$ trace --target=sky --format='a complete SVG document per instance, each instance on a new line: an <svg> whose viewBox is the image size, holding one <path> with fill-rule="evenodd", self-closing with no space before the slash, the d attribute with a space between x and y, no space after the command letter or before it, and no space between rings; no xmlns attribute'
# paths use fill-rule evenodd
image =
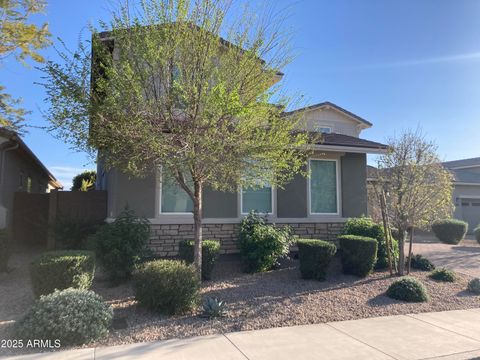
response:
<svg viewBox="0 0 480 360"><path fill-rule="evenodd" d="M293 34L291 44L296 55L295 60L284 69L284 86L287 91L302 95L305 105L326 101L330 101L372 122L374 127L362 132L361 138L383 142L405 130L421 128L427 138L436 142L441 160L452 160L480 156L480 0L276 0L275 9L288 14L283 26ZM48 22L56 45L58 36L71 48L76 48L79 36L89 37L88 26L110 18L111 0L49 0L45 15L34 17L35 22ZM67 189L71 186L71 178L80 171L95 168L94 161L84 154L75 152L44 130L32 128L24 138L26 143ZM46 126L41 112L48 108L43 88L35 83L41 82L41 72L32 67L28 69L8 58L0 68L0 81L13 96L23 98L23 106L31 111L27 123L37 126ZM53 47L42 51L45 58L58 60ZM370 156L369 163L374 163L376 157Z"/></svg>

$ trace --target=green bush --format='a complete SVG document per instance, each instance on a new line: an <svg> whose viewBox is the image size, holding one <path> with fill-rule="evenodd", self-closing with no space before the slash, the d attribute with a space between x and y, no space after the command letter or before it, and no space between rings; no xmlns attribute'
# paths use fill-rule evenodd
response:
<svg viewBox="0 0 480 360"><path fill-rule="evenodd" d="M411 265L411 268L424 271L431 271L435 269L435 267L433 263L432 263L426 258L419 254L415 255L412 254L412 257L410 265ZM407 259L407 265L408 263L408 257Z"/></svg>
<svg viewBox="0 0 480 360"><path fill-rule="evenodd" d="M367 276L373 269L376 262L377 244L377 240L372 238L353 235L343 235L339 237L341 252L342 265L344 273L356 275L362 277Z"/></svg>
<svg viewBox="0 0 480 360"><path fill-rule="evenodd" d="M432 225L432 230L437 238L442 242L448 244L457 244L463 239L466 234L468 230L468 223L460 220L452 219L445 219L436 221Z"/></svg>
<svg viewBox="0 0 480 360"><path fill-rule="evenodd" d="M55 222L53 226L53 232L55 240L55 246L59 249L87 249L87 241L88 237L94 234L98 230L102 223L103 222L79 218L60 216Z"/></svg>
<svg viewBox="0 0 480 360"><path fill-rule="evenodd" d="M377 239L378 244L377 253L377 261L375 265L375 269L384 269L388 267L388 255L383 226L376 223L371 218L365 217L358 218L349 218L345 223L343 231L344 235L355 235ZM399 257L398 241L392 238L391 255L393 261Z"/></svg>
<svg viewBox="0 0 480 360"><path fill-rule="evenodd" d="M297 242L299 254L300 270L303 279L314 279L322 281L325 280L327 271L331 261L336 252L336 246L329 242L320 240L308 239L299 239Z"/></svg>
<svg viewBox="0 0 480 360"><path fill-rule="evenodd" d="M113 314L112 308L103 302L103 299L92 291L69 288L61 291L56 291L37 300L24 317L18 321L15 327L16 336L21 339L38 339L55 341L60 340L62 346L71 345L80 345L103 337L107 334L112 322Z"/></svg>
<svg viewBox="0 0 480 360"><path fill-rule="evenodd" d="M264 219L252 211L248 216L241 221L239 240L240 254L243 262L245 271L250 273L257 272L267 271L278 265L279 260L287 256L289 252L289 247L291 243L291 236L289 228L275 228L274 226L266 224Z"/></svg>
<svg viewBox="0 0 480 360"><path fill-rule="evenodd" d="M56 289L61 290L68 288L74 288L88 290L91 286L93 281L95 270L95 260L94 253L90 251L69 250L63 251L54 251L44 253L30 264L30 275L33 292L37 297L51 293Z"/></svg>
<svg viewBox="0 0 480 360"><path fill-rule="evenodd" d="M135 273L133 279L133 286L135 297L138 301L140 305L157 312L165 314L178 314L186 312L195 308L198 302L200 283L194 265L188 265L181 261L175 260L155 260L143 264Z"/></svg>
<svg viewBox="0 0 480 360"><path fill-rule="evenodd" d="M101 263L112 281L116 282L120 282L130 277L136 266L141 262L143 258L149 255L148 242L150 235L149 221L145 219L136 217L133 211L126 209L117 217L113 223L103 225L92 238L93 245L97 258Z"/></svg>
<svg viewBox="0 0 480 360"><path fill-rule="evenodd" d="M476 239L479 244L480 244L480 225L478 225L474 230L474 234Z"/></svg>
<svg viewBox="0 0 480 360"><path fill-rule="evenodd" d="M425 302L429 300L429 296L425 287L421 282L416 279L412 277L404 277L400 279L393 282L389 287L386 293L387 296L391 298L408 302Z"/></svg>
<svg viewBox="0 0 480 360"><path fill-rule="evenodd" d="M445 268L438 268L434 270L433 270L429 276L431 278L435 280L446 282L454 282L456 278L455 273Z"/></svg>
<svg viewBox="0 0 480 360"><path fill-rule="evenodd" d="M220 245L219 241L209 240L202 240L202 280L210 280L211 276L215 263L218 258L220 250ZM188 263L194 263L194 240L185 240L180 243L179 248L179 256Z"/></svg>
<svg viewBox="0 0 480 360"><path fill-rule="evenodd" d="M10 257L10 249L9 242L7 234L7 230L3 229L0 229L0 273L9 271L8 270L8 261Z"/></svg>
<svg viewBox="0 0 480 360"><path fill-rule="evenodd" d="M471 292L475 293L476 294L480 294L480 280L479 278L475 278L469 281L467 289Z"/></svg>

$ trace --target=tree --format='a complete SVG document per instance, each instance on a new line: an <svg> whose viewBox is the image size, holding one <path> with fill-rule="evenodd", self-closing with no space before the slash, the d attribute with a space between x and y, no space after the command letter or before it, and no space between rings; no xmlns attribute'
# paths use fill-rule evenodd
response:
<svg viewBox="0 0 480 360"><path fill-rule="evenodd" d="M91 56L84 42L72 56L65 55L65 64L47 63L44 69L46 76L45 86L51 106L48 117L56 134L76 148L93 152L98 148L101 161L108 168L114 167L134 176L142 176L156 168L169 175L189 196L193 203L195 265L201 273L202 219L202 193L206 186L221 191L237 191L239 186L259 187L266 183L280 187L304 168L307 156L307 134L295 131L298 119L283 117L283 111L291 100L280 93L280 71L291 59L288 49L288 40L279 28L280 21L261 19L247 10L237 19L227 0L152 0L141 2L140 8L129 8L128 3L113 14L113 19L105 28L108 32L92 31L93 66L90 70ZM93 80L90 85L90 72Z"/></svg>
<svg viewBox="0 0 480 360"><path fill-rule="evenodd" d="M426 140L423 134L419 131L412 131L408 130L400 135L389 140L389 151L378 159L378 180L377 185L387 194L386 199L390 223L399 231L399 274L404 276L405 268L405 253L404 248L409 230L410 236L409 258L411 257L413 234L414 229L429 229L432 222L438 219L451 216L453 208L452 199L453 180L450 172L443 167L437 153L437 147L433 142Z"/></svg>
<svg viewBox="0 0 480 360"><path fill-rule="evenodd" d="M50 34L46 23L41 26L36 25L28 22L30 16L43 11L46 3L42 0L0 0L0 62L8 56L13 54L17 60L26 65L26 59L30 58L39 63L44 61L43 57L37 51L51 44L49 38ZM12 130L19 130L27 113L24 109L18 108L20 100L12 98L9 94L5 92L5 87L0 84L0 126L8 128Z"/></svg>
<svg viewBox="0 0 480 360"><path fill-rule="evenodd" d="M95 189L96 175L96 171L94 170L87 170L73 177L71 190L74 191L89 191Z"/></svg>

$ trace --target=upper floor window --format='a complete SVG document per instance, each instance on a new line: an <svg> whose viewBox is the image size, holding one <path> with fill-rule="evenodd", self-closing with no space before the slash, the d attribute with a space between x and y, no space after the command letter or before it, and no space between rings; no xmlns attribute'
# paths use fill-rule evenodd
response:
<svg viewBox="0 0 480 360"><path fill-rule="evenodd" d="M338 165L336 160L326 160L312 159L309 161L310 169L310 176L309 180L310 184L310 214L327 214L336 215L339 213L338 178L337 169L338 171Z"/></svg>
<svg viewBox="0 0 480 360"><path fill-rule="evenodd" d="M273 204L273 193L271 185L266 184L259 188L247 187L241 189L241 213L246 214L253 210L259 213L268 214L272 214Z"/></svg>
<svg viewBox="0 0 480 360"><path fill-rule="evenodd" d="M32 190L32 179L29 175L29 177L27 177L26 189L29 194Z"/></svg>
<svg viewBox="0 0 480 360"><path fill-rule="evenodd" d="M161 213L193 213L193 203L190 197L186 192L177 182L173 176L169 175L166 171L162 171L161 188L161 196L160 205Z"/></svg>
<svg viewBox="0 0 480 360"><path fill-rule="evenodd" d="M328 134L332 132L332 128L328 126L325 126L321 125L316 128L316 132L317 131L321 133L325 133Z"/></svg>

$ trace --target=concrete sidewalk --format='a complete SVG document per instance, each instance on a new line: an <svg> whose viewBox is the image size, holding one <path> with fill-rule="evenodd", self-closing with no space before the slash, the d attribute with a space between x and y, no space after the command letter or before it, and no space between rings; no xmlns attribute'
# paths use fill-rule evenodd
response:
<svg viewBox="0 0 480 360"><path fill-rule="evenodd" d="M480 309L454 311L383 317L321 324L240 332L175 340L171 340L100 348L96 348L14 357L8 359L55 359L83 360L100 359L104 360L143 359L181 360L200 359L256 360L311 359L366 359L370 360L383 359L441 359L445 360L462 359L480 359Z"/></svg>

